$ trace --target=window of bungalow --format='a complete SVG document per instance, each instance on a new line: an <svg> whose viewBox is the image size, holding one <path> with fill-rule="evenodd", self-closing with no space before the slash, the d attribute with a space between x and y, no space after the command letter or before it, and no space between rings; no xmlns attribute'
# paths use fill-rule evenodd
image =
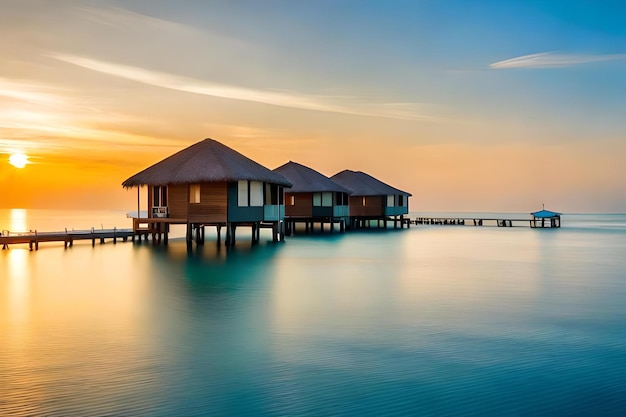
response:
<svg viewBox="0 0 626 417"><path fill-rule="evenodd" d="M268 206L274 206L278 204L278 186L275 184L271 184L268 182L269 183L265 183L265 205Z"/></svg>
<svg viewBox="0 0 626 417"><path fill-rule="evenodd" d="M248 206L249 204L249 192L248 181L246 180L242 180L238 181L238 206L242 207L243 206Z"/></svg>
<svg viewBox="0 0 626 417"><path fill-rule="evenodd" d="M249 188L249 205L256 207L263 206L264 201L263 188L263 182L259 181L250 181Z"/></svg>
<svg viewBox="0 0 626 417"><path fill-rule="evenodd" d="M363 196L362 199L362 206L366 206L366 196Z"/></svg>
<svg viewBox="0 0 626 417"><path fill-rule="evenodd" d="M283 188L277 184L271 184L267 183L266 186L265 205L283 205L284 201ZM295 203L295 196L291 195L288 198L288 204L293 206Z"/></svg>
<svg viewBox="0 0 626 417"><path fill-rule="evenodd" d="M238 183L238 206L243 207L249 206L254 207L262 207L264 202L264 192L263 182L259 181L255 181L239 180Z"/></svg>
<svg viewBox="0 0 626 417"><path fill-rule="evenodd" d="M338 192L336 194L336 205L339 206L347 206L348 204L348 196L346 193Z"/></svg>
<svg viewBox="0 0 626 417"><path fill-rule="evenodd" d="M318 207L332 207L333 196L333 192L316 192L318 193L313 193L313 206Z"/></svg>
<svg viewBox="0 0 626 417"><path fill-rule="evenodd" d="M387 207L394 207L395 205L395 195L388 195L387 198Z"/></svg>
<svg viewBox="0 0 626 417"><path fill-rule="evenodd" d="M153 207L166 207L167 205L167 186L154 186L153 189Z"/></svg>
<svg viewBox="0 0 626 417"><path fill-rule="evenodd" d="M332 207L333 193L331 192L323 192L321 196L321 205L324 207Z"/></svg>
<svg viewBox="0 0 626 417"><path fill-rule="evenodd" d="M405 200L404 195L398 195L398 206L402 207L405 206Z"/></svg>
<svg viewBox="0 0 626 417"><path fill-rule="evenodd" d="M313 193L313 205L314 207L318 207L322 205L322 197L320 192L315 192L317 193Z"/></svg>
<svg viewBox="0 0 626 417"><path fill-rule="evenodd" d="M279 203L279 186L276 184L266 183L265 186L265 205L278 205Z"/></svg>
<svg viewBox="0 0 626 417"><path fill-rule="evenodd" d="M200 203L200 184L190 184L189 189L189 203Z"/></svg>

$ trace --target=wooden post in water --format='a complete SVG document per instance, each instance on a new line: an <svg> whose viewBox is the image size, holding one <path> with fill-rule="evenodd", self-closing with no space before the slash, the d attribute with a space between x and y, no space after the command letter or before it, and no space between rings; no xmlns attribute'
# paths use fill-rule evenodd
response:
<svg viewBox="0 0 626 417"><path fill-rule="evenodd" d="M231 227L231 223L229 222L227 222L226 227L226 233L225 242L225 246L228 247L231 245L231 233L232 235Z"/></svg>
<svg viewBox="0 0 626 417"><path fill-rule="evenodd" d="M192 227L191 223L187 223L186 228L186 241L188 245L192 242Z"/></svg>

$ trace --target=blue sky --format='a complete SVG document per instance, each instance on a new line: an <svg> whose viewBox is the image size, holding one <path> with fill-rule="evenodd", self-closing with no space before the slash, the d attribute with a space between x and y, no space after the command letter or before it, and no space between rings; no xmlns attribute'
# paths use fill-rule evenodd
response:
<svg viewBox="0 0 626 417"><path fill-rule="evenodd" d="M32 187L52 168L57 182L46 185L58 195L75 196L81 204L88 199L89 182L80 191L67 185L74 172L90 172L88 179L108 189L108 201L127 201L118 184L134 172L177 150L208 136L219 140L272 168L292 159L330 175L346 168L363 170L414 194L413 207L418 210L498 210L525 211L545 202L558 211L626 211L626 184L621 168L626 149L626 5L611 1L203 1L58 1L4 1L0 7L0 110L6 114L0 128L0 153L25 152L31 159L30 174L19 178L5 167L0 168L0 182ZM16 199L12 205L41 203Z"/></svg>

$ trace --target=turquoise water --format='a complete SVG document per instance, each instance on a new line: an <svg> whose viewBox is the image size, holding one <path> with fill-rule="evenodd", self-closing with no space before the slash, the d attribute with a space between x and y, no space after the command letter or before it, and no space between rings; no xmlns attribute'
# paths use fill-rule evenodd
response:
<svg viewBox="0 0 626 417"><path fill-rule="evenodd" d="M274 245L266 229L258 246L250 247L248 231L242 229L235 250L219 250L210 241L188 253L184 241L173 240L167 248L134 243L103 244L78 243L65 251L62 244L42 244L38 252L29 252L25 244L0 253L0 415L31 416L113 415L118 416L330 416L396 415L443 416L626 416L626 215L565 215L561 230L456 226L414 226L410 229L293 237ZM106 227L129 227L121 213L57 213L57 219L47 219L46 212L0 213L0 228L20 217L26 228L72 227L71 223L96 221Z"/></svg>

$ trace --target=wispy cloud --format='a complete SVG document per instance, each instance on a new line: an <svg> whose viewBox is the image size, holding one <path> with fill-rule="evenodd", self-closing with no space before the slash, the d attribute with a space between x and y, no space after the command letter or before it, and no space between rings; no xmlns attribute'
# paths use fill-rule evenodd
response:
<svg viewBox="0 0 626 417"><path fill-rule="evenodd" d="M64 99L59 95L50 92L51 89L45 86L11 80L6 78L0 78L0 97L8 98L41 105L56 106L64 104Z"/></svg>
<svg viewBox="0 0 626 417"><path fill-rule="evenodd" d="M528 68L539 68L562 67L566 67L583 64L626 59L626 54L612 54L596 55L574 54L563 54L547 52L522 56L490 64L490 68L495 69Z"/></svg>
<svg viewBox="0 0 626 417"><path fill-rule="evenodd" d="M279 91L256 89L215 83L159 72L137 67L118 64L78 56L62 54L51 54L50 56L61 61L106 74L115 76L149 85L180 91L216 97L254 102L291 108L365 116L410 120L435 120L434 116L427 113L423 104L413 103L376 103L356 98L332 96L322 96L310 95L289 91Z"/></svg>

